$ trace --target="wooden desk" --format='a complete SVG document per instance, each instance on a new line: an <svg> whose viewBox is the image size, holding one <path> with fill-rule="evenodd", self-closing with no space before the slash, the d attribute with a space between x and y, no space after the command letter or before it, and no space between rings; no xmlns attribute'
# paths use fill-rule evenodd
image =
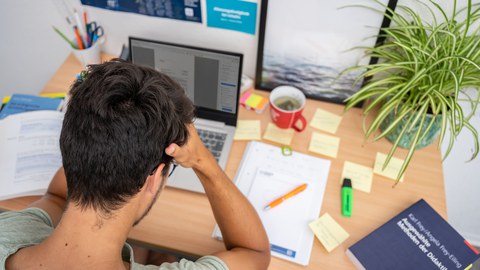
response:
<svg viewBox="0 0 480 270"><path fill-rule="evenodd" d="M393 181L375 174L371 193L355 191L353 217L347 218L341 216L340 203L340 181L343 165L346 160L372 167L377 152L387 153L392 144L384 140L379 142L363 145L362 114L361 109L354 109L345 114L336 135L341 138L339 153L337 159L333 158L320 215L327 212L349 232L350 236L344 243L330 253L325 250L319 241L315 238L309 266L305 267L273 257L269 269L282 270L309 269L355 269L345 255L345 250L350 246L392 217L419 199L424 198L445 218L447 217L441 158L436 145L417 151L406 173L404 182L392 189ZM211 237L215 222L209 203L205 195L169 188L165 188L151 212L129 235L130 240L152 247L195 256L210 254L224 248L222 243ZM82 67L71 54L45 87L42 92L66 92ZM233 146L226 169L228 176L233 179L247 143L236 141ZM311 100L308 99L304 114L307 119L311 119L316 109L321 108L337 114L342 114L344 106ZM311 134L314 129L308 127L304 132L295 134L292 147L296 151L307 153ZM13 210L22 209L37 197L26 197L0 202L0 209ZM260 119L263 133L270 118L268 110L261 115L240 107L240 119ZM256 91L260 95L268 96L268 92ZM397 156L401 157L407 153L402 150Z"/></svg>

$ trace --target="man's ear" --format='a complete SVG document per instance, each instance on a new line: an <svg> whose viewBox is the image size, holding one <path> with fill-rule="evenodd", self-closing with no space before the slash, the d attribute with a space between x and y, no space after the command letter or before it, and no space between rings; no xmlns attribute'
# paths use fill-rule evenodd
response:
<svg viewBox="0 0 480 270"><path fill-rule="evenodd" d="M145 191L155 196L164 181L162 174L163 168L164 170L165 164L161 163L156 169L154 174L148 176L145 182L144 187Z"/></svg>

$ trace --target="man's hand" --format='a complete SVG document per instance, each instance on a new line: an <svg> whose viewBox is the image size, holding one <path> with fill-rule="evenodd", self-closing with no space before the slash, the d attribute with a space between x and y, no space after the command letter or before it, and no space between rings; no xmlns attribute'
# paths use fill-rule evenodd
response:
<svg viewBox="0 0 480 270"><path fill-rule="evenodd" d="M188 125L189 137L188 142L184 146L180 147L174 143L170 144L165 150L166 154L173 157L177 163L183 167L188 168L198 169L202 164L210 162L216 162L209 150L204 146L193 124Z"/></svg>

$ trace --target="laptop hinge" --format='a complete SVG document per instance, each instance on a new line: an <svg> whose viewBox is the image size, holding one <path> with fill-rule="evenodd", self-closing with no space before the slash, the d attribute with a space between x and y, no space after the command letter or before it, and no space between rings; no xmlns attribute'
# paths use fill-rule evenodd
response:
<svg viewBox="0 0 480 270"><path fill-rule="evenodd" d="M196 118L194 122L194 123L199 125L206 126L214 128L223 128L225 125L225 123L221 122L204 119L198 118Z"/></svg>

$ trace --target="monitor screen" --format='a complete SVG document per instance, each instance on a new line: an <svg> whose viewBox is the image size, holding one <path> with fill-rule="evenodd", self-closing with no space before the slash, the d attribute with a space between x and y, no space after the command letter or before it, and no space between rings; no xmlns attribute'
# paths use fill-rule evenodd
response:
<svg viewBox="0 0 480 270"><path fill-rule="evenodd" d="M150 41L141 39L130 38L131 54L132 63L149 66L163 73L168 75L182 86L196 107L204 108L234 114L236 114L241 74L242 55L205 49L154 41Z"/></svg>

